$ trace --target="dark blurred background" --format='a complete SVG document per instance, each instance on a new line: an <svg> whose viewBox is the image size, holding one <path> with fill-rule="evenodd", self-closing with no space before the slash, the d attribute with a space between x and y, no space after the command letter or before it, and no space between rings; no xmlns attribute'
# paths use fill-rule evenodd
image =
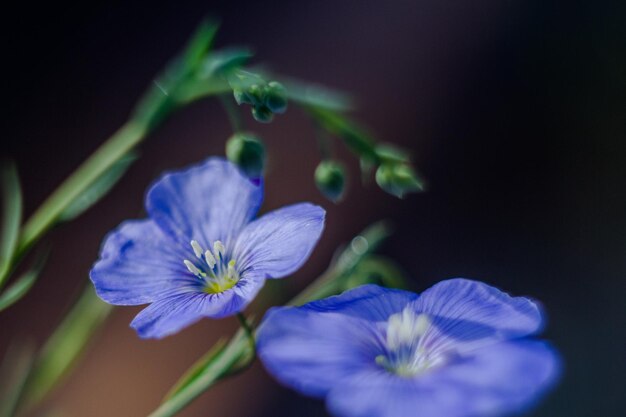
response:
<svg viewBox="0 0 626 417"><path fill-rule="evenodd" d="M265 211L296 201L311 200L328 208L328 223L323 239L308 264L283 286L284 296L294 294L326 268L334 249L371 222L385 217L393 220L398 230L383 250L406 269L417 292L442 279L461 276L484 280L517 295L532 295L544 303L551 319L546 334L564 355L565 371L561 385L530 415L557 417L620 417L626 407L626 354L626 11L625 2L420 0L392 1L248 1L133 4L119 1L37 5L26 3L5 11L3 75L5 103L2 154L17 159L26 196L26 209L30 212L87 156L120 125L157 71L179 50L202 17L208 14L222 18L217 45L246 44L255 47L258 62L270 63L272 69L354 93L360 105L356 115L381 138L407 146L429 185L428 192L399 201L372 186L362 187L356 179L357 163L348 152L340 151L354 175L345 203L335 206L320 197L311 178L318 159L313 130L304 115L294 107L269 126L251 125L264 136L270 155ZM181 167L222 151L230 130L222 108L213 100L199 103L175 115L141 146L141 158L109 196L79 219L54 231L47 240L53 248L47 269L28 297L0 315L0 356L14 337L30 337L42 343L80 292L104 234L126 218L143 216L143 191L162 170ZM236 320L205 321L163 341L141 341L127 325L140 308L118 308L102 330L74 374L44 405L69 417L134 417L148 414L179 375L220 336L232 333ZM258 364L249 372L221 384L184 411L181 416L325 416L322 402L305 399L277 385Z"/></svg>

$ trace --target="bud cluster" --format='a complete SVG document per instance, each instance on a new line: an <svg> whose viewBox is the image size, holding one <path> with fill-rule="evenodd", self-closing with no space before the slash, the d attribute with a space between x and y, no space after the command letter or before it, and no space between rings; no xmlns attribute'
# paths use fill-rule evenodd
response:
<svg viewBox="0 0 626 417"><path fill-rule="evenodd" d="M272 121L275 114L281 114L285 112L287 108L287 95L286 90L283 85L276 81L271 81L267 83L260 81L247 87L239 87L233 89L234 97L238 104L247 104L252 106L252 114L255 120L264 123L268 123Z"/></svg>

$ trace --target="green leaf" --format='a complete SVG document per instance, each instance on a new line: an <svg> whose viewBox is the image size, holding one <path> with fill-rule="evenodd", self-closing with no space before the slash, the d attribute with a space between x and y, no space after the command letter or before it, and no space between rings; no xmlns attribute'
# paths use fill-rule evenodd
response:
<svg viewBox="0 0 626 417"><path fill-rule="evenodd" d="M384 162L396 163L397 162L408 163L410 159L409 152L393 144L389 143L381 143L376 146L375 150L380 159Z"/></svg>
<svg viewBox="0 0 626 417"><path fill-rule="evenodd" d="M205 19L198 27L190 40L181 57L183 71L188 73L193 72L199 67L211 48L220 25L216 21L209 19Z"/></svg>
<svg viewBox="0 0 626 417"><path fill-rule="evenodd" d="M328 269L319 277L299 294L290 301L287 305L301 305L313 300L324 298L342 291L346 287L342 283L360 263L364 259L378 248L392 233L392 226L386 221L380 221L371 225L351 240L351 242L343 248L339 249Z"/></svg>
<svg viewBox="0 0 626 417"><path fill-rule="evenodd" d="M239 89L240 90L247 90L255 84L260 86L265 85L266 81L262 75L252 72L247 70L239 69L228 74L227 79L230 86L233 90Z"/></svg>
<svg viewBox="0 0 626 417"><path fill-rule="evenodd" d="M253 55L252 50L245 48L225 48L220 50L212 52L205 61L198 75L201 79L211 77L217 74L227 74L239 68L247 62Z"/></svg>
<svg viewBox="0 0 626 417"><path fill-rule="evenodd" d="M242 358L249 354L250 348L249 342L243 330L240 329L235 336L231 339L230 343L221 349L217 349L216 354L211 356L206 364L200 366L199 372L194 374L192 379L184 382L184 386L173 395L167 398L149 417L170 417L176 414L196 398L203 393L217 381L239 364Z"/></svg>
<svg viewBox="0 0 626 417"><path fill-rule="evenodd" d="M68 221L77 217L83 213L105 196L121 178L130 167L132 163L138 159L137 153L130 153L117 161L105 172L96 180L63 211L59 217L59 221Z"/></svg>
<svg viewBox="0 0 626 417"><path fill-rule="evenodd" d="M170 113L181 105L189 102L188 96L192 95L196 98L193 91L199 83L196 82L199 69L209 53L219 26L215 21L205 20L198 27L182 53L167 64L140 99L137 104L131 119L149 129L153 129L163 121Z"/></svg>
<svg viewBox="0 0 626 417"><path fill-rule="evenodd" d="M13 342L8 348L3 360L0 369L0 381L3 381L0 385L0 417L10 417L14 416L15 410L22 395L23 389L28 376L31 369L34 357L34 350L33 346L19 342Z"/></svg>
<svg viewBox="0 0 626 417"><path fill-rule="evenodd" d="M8 275L17 246L19 235L22 211L22 197L17 170L13 162L4 163L3 161L0 173L2 199L2 211L1 228L2 234L0 238L0 290Z"/></svg>
<svg viewBox="0 0 626 417"><path fill-rule="evenodd" d="M181 376L177 382L164 397L164 401L166 401L185 389L201 376L203 374L207 372L213 361L222 354L226 346L226 339L222 338L217 341L205 355L204 355L198 360Z"/></svg>
<svg viewBox="0 0 626 417"><path fill-rule="evenodd" d="M346 117L334 111L312 106L307 106L306 109L313 118L326 130L330 133L342 139L351 150L362 158L373 162L377 164L381 162L375 148L376 144L373 138L361 127Z"/></svg>
<svg viewBox="0 0 626 417"><path fill-rule="evenodd" d="M344 291L365 284L375 284L393 288L408 288L408 280L405 272L401 269L399 265L389 258L377 255L370 254L362 259L358 264L343 281L341 291Z"/></svg>
<svg viewBox="0 0 626 417"><path fill-rule="evenodd" d="M22 275L1 294L0 295L0 311L2 311L21 299L31 288L34 284L41 270L41 267L35 267Z"/></svg>
<svg viewBox="0 0 626 417"><path fill-rule="evenodd" d="M88 284L80 298L42 348L27 384L24 398L27 406L37 403L56 386L76 362L94 333L98 329L113 307L101 301L96 295L92 285Z"/></svg>
<svg viewBox="0 0 626 417"><path fill-rule="evenodd" d="M319 85L281 76L278 77L285 87L287 92L287 97L294 102L298 103L306 107L311 107L340 112L348 111L354 108L354 104L352 98L347 94Z"/></svg>
<svg viewBox="0 0 626 417"><path fill-rule="evenodd" d="M411 193L420 192L425 190L425 186L424 182L410 165L402 163L390 162L392 163L384 163L379 166L376 172L376 182L385 191L399 198L403 198L406 194Z"/></svg>

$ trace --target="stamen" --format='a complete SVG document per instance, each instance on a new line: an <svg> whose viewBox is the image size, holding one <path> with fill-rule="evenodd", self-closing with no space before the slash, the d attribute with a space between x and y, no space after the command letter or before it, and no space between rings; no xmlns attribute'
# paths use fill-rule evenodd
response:
<svg viewBox="0 0 626 417"><path fill-rule="evenodd" d="M225 248L221 241L218 240L214 242L214 252L216 259L221 260L223 259L225 252Z"/></svg>
<svg viewBox="0 0 626 417"><path fill-rule="evenodd" d="M203 250L202 248L196 240L192 240L190 243L197 258L201 259L202 258Z"/></svg>
<svg viewBox="0 0 626 417"><path fill-rule="evenodd" d="M202 272L191 262L190 261L185 259L183 262L191 273L197 276L202 276Z"/></svg>
<svg viewBox="0 0 626 417"><path fill-rule="evenodd" d="M402 312L393 315L388 319L387 342L388 347L393 350L397 350L401 346L414 344L424 335L430 325L430 321L427 316L423 314L417 315L409 308L405 308Z"/></svg>
<svg viewBox="0 0 626 417"><path fill-rule="evenodd" d="M204 291L210 293L221 293L235 286L239 280L240 276L236 268L236 261L227 257L225 245L220 241L213 242L213 249L203 249L197 240L191 240L190 244L196 257L200 260L197 264L188 259L182 260L189 272L198 277L204 283Z"/></svg>
<svg viewBox="0 0 626 417"><path fill-rule="evenodd" d="M406 307L403 311L390 316L387 323L386 336L386 353L375 357L376 364L397 375L411 377L426 371L440 363L443 359L429 351L424 347L422 339L431 325L431 321L426 314L417 314L411 307Z"/></svg>
<svg viewBox="0 0 626 417"><path fill-rule="evenodd" d="M228 264L227 272L227 276L230 280L231 279L235 277L235 260L230 260Z"/></svg>
<svg viewBox="0 0 626 417"><path fill-rule="evenodd" d="M205 260L210 268L213 269L216 264L216 260L211 251L207 249L204 254L205 258Z"/></svg>

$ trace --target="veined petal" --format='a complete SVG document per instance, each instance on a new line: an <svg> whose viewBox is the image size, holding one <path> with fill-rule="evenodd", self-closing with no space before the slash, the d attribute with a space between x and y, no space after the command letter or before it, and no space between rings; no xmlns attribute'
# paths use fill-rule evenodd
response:
<svg viewBox="0 0 626 417"><path fill-rule="evenodd" d="M459 417L492 416L524 411L535 403L556 381L560 373L560 362L554 350L544 342L522 340L495 344L475 351L469 355L419 378L404 378L386 375L368 379L354 380L352 384L336 385L327 396L327 407L337 417L399 417L410 416L429 417Z"/></svg>
<svg viewBox="0 0 626 417"><path fill-rule="evenodd" d="M352 316L372 321L386 321L393 314L400 312L410 303L418 298L417 294L407 291L382 287L372 284L360 286L349 290L339 295L329 297L325 299L314 301L302 306L302 308L323 312L333 312L345 315Z"/></svg>
<svg viewBox="0 0 626 417"><path fill-rule="evenodd" d="M264 280L242 279L232 288L220 293L210 294L198 291L175 295L158 300L140 312L130 324L142 338L161 338L177 332L186 327L205 317L219 318L235 314L243 309L254 297L262 287Z"/></svg>
<svg viewBox="0 0 626 417"><path fill-rule="evenodd" d="M186 170L165 174L149 190L146 200L146 207L150 217L168 234L172 236L182 244L188 245L190 240L196 239L206 246L217 240L228 243L255 216L262 202L263 188L260 182L252 182L233 164L221 158L210 158L204 163Z"/></svg>
<svg viewBox="0 0 626 417"><path fill-rule="evenodd" d="M135 305L149 303L169 294L188 291L197 285L197 280L189 275L182 262L183 256L153 221L149 220L126 221L107 236L102 247L100 257L90 272L90 277L100 298L109 303L117 305Z"/></svg>
<svg viewBox="0 0 626 417"><path fill-rule="evenodd" d="M495 288L481 282L458 278L443 281L424 291L412 306L417 313L424 313L429 317L431 324L423 339L424 346L431 350L451 348L460 353L499 341L517 338L533 334L541 330L543 323L542 315L539 306L529 299L522 297L513 297Z"/></svg>
<svg viewBox="0 0 626 417"><path fill-rule="evenodd" d="M381 372L381 368L377 367L374 359L378 351L381 341L374 325L368 321L334 312L322 313L305 308L295 307L279 307L269 310L257 333L257 351L265 367L281 382L306 395L323 396L334 386L350 379L368 377L368 374Z"/></svg>
<svg viewBox="0 0 626 417"><path fill-rule="evenodd" d="M320 236L324 226L325 211L320 207L307 203L302 203L285 207L271 212L248 224L237 238L233 252L233 259L236 259L239 269L244 275L251 272L264 274L266 278L281 278L294 272L306 261L312 251Z"/></svg>

